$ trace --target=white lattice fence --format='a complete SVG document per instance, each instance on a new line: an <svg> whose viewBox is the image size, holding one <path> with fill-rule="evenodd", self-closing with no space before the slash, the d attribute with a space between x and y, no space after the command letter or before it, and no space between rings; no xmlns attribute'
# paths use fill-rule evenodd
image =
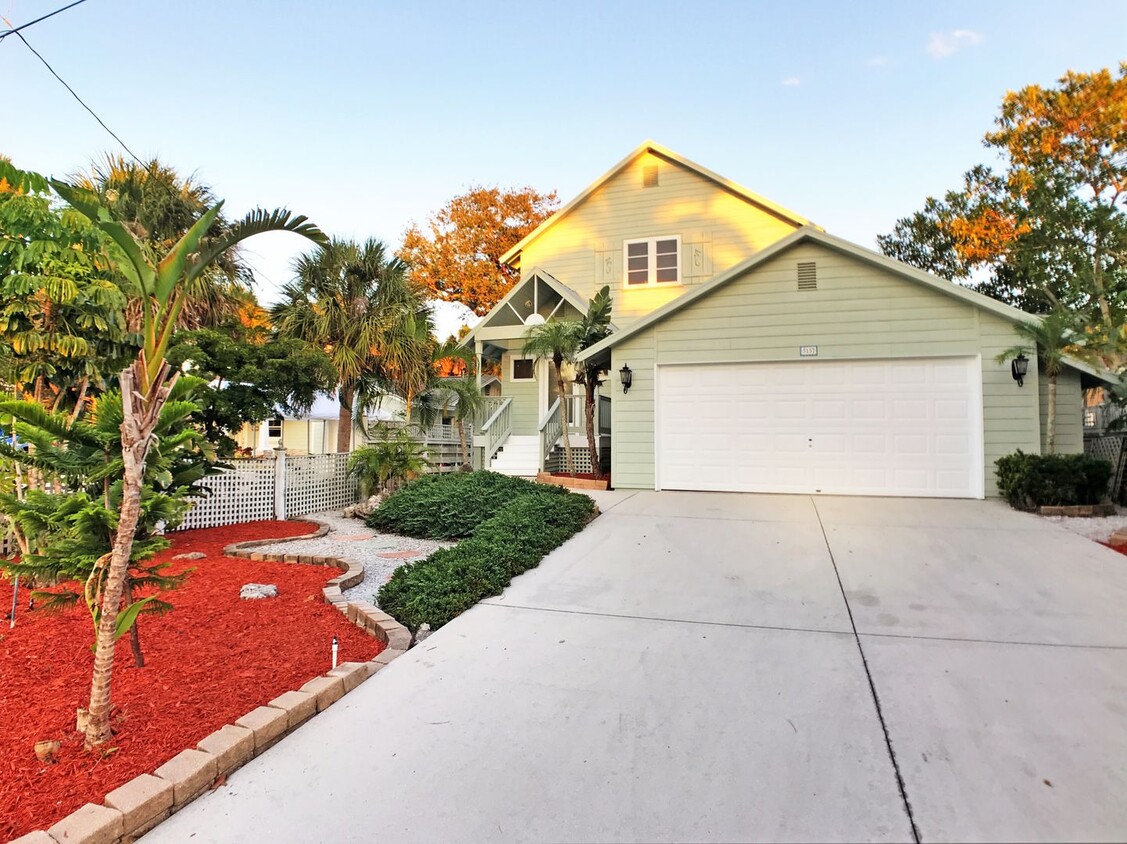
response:
<svg viewBox="0 0 1127 844"><path fill-rule="evenodd" d="M204 479L200 484L211 492L198 499L179 529L189 529L215 527L242 522L273 519L275 515L275 461L271 459L247 459L234 461L232 468L221 473Z"/></svg>
<svg viewBox="0 0 1127 844"><path fill-rule="evenodd" d="M348 453L306 455L285 458L285 513L289 518L345 507L358 501L358 483L356 479L348 476L347 468Z"/></svg>

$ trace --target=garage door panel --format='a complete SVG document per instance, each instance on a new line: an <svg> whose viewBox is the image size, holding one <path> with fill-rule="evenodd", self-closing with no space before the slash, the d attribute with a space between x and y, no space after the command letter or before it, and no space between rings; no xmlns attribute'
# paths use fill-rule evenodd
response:
<svg viewBox="0 0 1127 844"><path fill-rule="evenodd" d="M980 369L976 358L865 361L815 361L790 364L738 364L658 367L658 479L662 488L778 492L818 492L844 494L974 497L981 496L981 434Z"/></svg>

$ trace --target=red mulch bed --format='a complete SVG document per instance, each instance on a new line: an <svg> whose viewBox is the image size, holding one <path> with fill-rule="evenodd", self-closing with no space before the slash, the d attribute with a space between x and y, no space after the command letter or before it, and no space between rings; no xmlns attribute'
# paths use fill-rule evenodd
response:
<svg viewBox="0 0 1127 844"><path fill-rule="evenodd" d="M593 473L587 473L577 472L573 477L577 479L592 480L601 480L610 482L611 478L609 473L597 478ZM570 478L573 476L564 471L550 473L553 477Z"/></svg>
<svg viewBox="0 0 1127 844"><path fill-rule="evenodd" d="M80 606L60 614L29 613L23 588L15 629L0 621L0 841L51 825L87 802L100 802L105 794L141 773L150 772L223 725L331 668L331 637L338 636L340 662L370 660L383 645L351 624L320 595L325 581L340 574L336 568L243 560L222 556L223 546L238 541L296 536L315 530L310 523L268 521L171 534L172 547L159 556L166 558L187 551L203 551L207 558L173 565L196 569L182 587L165 595L176 608L165 616L142 616L140 632L147 667L135 668L127 636L119 642L114 671L115 736L112 753L102 759L84 752L75 726L76 708L87 705L93 657L89 649L94 633L88 610ZM240 600L239 587L248 582L277 583L279 597L263 600ZM38 740L63 741L57 764L40 764L33 751ZM6 614L11 605L11 583L0 578L0 606Z"/></svg>

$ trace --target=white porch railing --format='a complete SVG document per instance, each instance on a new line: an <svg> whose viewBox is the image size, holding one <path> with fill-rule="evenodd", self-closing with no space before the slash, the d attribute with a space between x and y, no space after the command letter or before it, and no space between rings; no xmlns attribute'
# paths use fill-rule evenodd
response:
<svg viewBox="0 0 1127 844"><path fill-rule="evenodd" d="M540 421L539 425L540 439L540 467L542 468L547 465L547 461L559 440L563 430L562 417L560 413L560 400L558 397Z"/></svg>
<svg viewBox="0 0 1127 844"><path fill-rule="evenodd" d="M483 446L484 467L488 467L489 463L511 433L512 424L511 417L512 397L491 397L491 400L487 399L486 412L490 414L484 419L479 431L480 439L479 444Z"/></svg>

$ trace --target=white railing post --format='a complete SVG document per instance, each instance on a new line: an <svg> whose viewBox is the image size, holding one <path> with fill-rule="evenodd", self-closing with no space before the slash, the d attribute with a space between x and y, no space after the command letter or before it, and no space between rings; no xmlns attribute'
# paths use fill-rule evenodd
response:
<svg viewBox="0 0 1127 844"><path fill-rule="evenodd" d="M286 520L286 451L284 447L274 449L275 460L274 485L274 517L278 520Z"/></svg>

